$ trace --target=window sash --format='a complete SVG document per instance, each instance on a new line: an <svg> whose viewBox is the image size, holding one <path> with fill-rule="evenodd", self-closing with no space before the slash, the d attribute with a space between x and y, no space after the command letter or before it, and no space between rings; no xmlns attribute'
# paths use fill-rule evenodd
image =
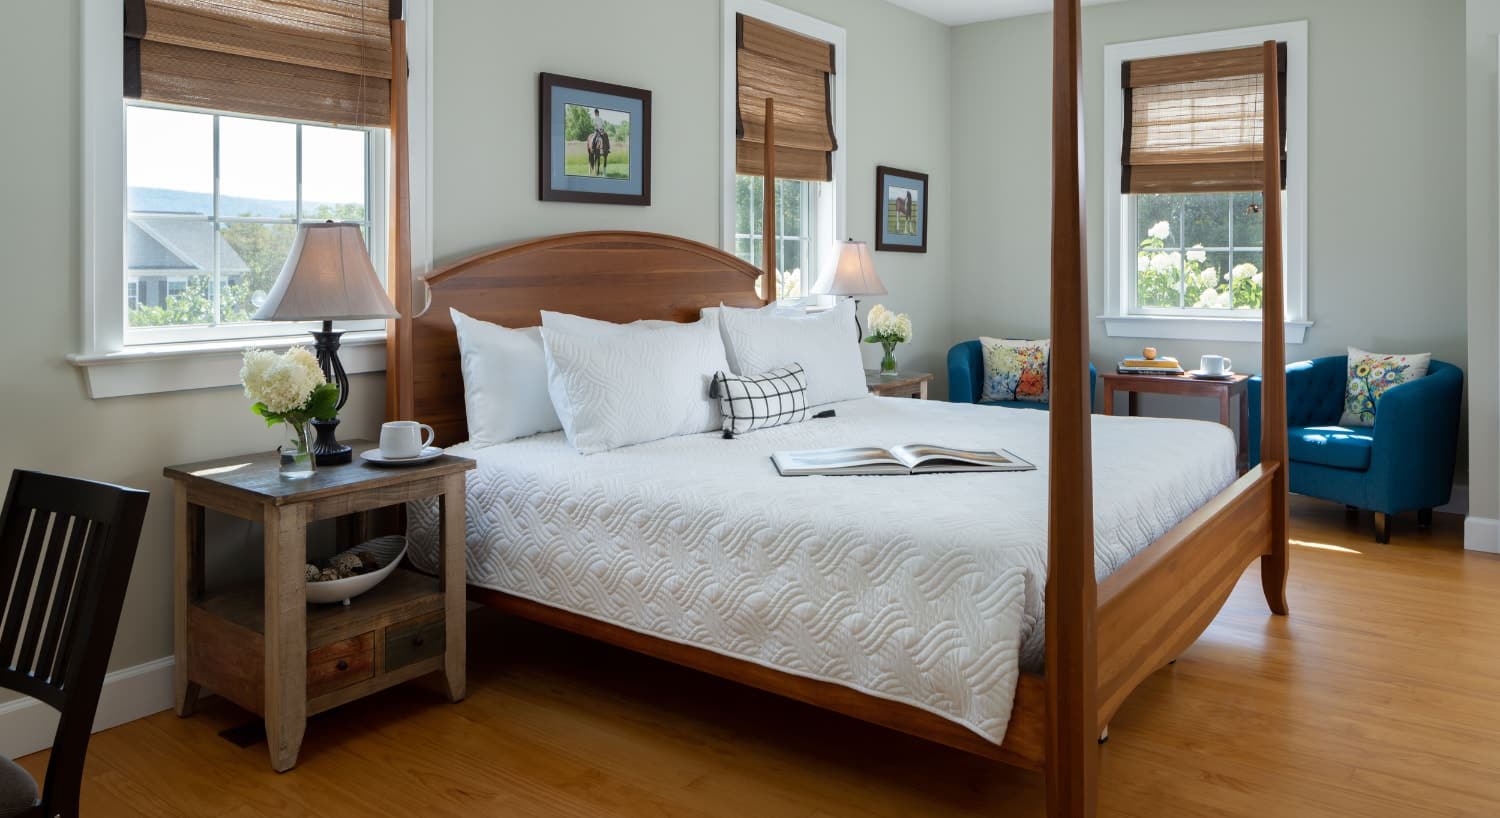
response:
<svg viewBox="0 0 1500 818"><path fill-rule="evenodd" d="M1258 310L1194 307L1186 304L1186 284L1185 265L1179 279L1179 307L1144 306L1140 304L1139 247L1125 260L1128 270L1127 313L1131 315L1177 317L1259 318ZM1229 253L1232 272L1235 254L1264 254L1263 245L1234 245L1234 203L1232 197L1228 206L1228 246L1186 245L1185 208L1178 211L1178 222L1173 225L1173 235L1180 237L1176 243L1163 248L1163 252L1178 252L1184 255L1191 250L1200 250L1210 253ZM1139 240L1135 233L1138 226L1138 196L1147 194L1130 194L1122 196L1125 223L1132 241ZM1284 190L1282 194L1285 209L1286 195Z"/></svg>
<svg viewBox="0 0 1500 818"><path fill-rule="evenodd" d="M302 190L303 126L334 127L321 122L309 122L132 100L127 100L124 107L155 108L213 116L213 185L211 214L147 214L126 210L126 224L133 217L148 217L153 220L173 219L209 223L217 234L218 226L237 223L298 225L307 221ZM296 126L295 178L296 218L221 216L219 130L222 117L280 122ZM319 327L315 322L264 322L256 321L221 323L219 298L222 278L219 268L219 242L214 240L214 266L211 275L213 321L207 324L142 327L131 326L128 290L122 288L121 309L124 347L194 341L247 340L297 335ZM365 139L365 219L356 221L363 229L372 262L381 281L386 282L386 225L384 199L387 133L383 128L345 127L341 129L363 132ZM384 329L383 320L340 322L340 328L348 331ZM130 284L122 256L121 275L126 286ZM128 198L129 182L127 177L123 186ZM123 249L125 232L123 224L120 234ZM124 132L126 142L129 136L127 127Z"/></svg>
<svg viewBox="0 0 1500 818"><path fill-rule="evenodd" d="M778 206L776 213L777 258L780 262L789 257L788 249L798 244L802 261L798 286L799 295L777 300L786 303L804 303L813 297L809 291L817 279L820 256L824 243L821 217L821 199L826 193L826 185L831 184L800 180L778 179L777 184L795 183L806 185L801 198L799 215L804 232L792 234L785 232L786 209ZM763 242L764 236L763 213L764 195L762 189L751 183L749 202L749 232L735 231L733 253L756 267L763 267ZM779 263L778 286L785 282L783 276L792 272ZM749 248L749 255L739 252L740 241L747 241ZM755 176L741 176L756 182L761 181ZM736 209L736 226L739 213Z"/></svg>

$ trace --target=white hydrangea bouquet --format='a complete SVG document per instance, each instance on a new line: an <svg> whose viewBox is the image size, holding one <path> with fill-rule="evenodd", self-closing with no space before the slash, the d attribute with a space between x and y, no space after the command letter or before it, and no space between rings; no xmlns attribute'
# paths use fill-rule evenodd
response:
<svg viewBox="0 0 1500 818"><path fill-rule="evenodd" d="M338 398L338 387L328 382L315 356L305 347L292 347L282 354L255 349L245 351L240 377L246 397L253 401L252 411L263 418L270 427L282 422L287 425L287 442L280 447L282 476L294 479L311 476L315 469L309 426L313 419L327 420L335 417Z"/></svg>
<svg viewBox="0 0 1500 818"><path fill-rule="evenodd" d="M884 375L897 375L897 364L893 354L897 344L911 341L913 331L909 315L894 313L878 304L871 308L868 314L869 335L863 340L867 343L879 343L885 352L881 362L880 372Z"/></svg>

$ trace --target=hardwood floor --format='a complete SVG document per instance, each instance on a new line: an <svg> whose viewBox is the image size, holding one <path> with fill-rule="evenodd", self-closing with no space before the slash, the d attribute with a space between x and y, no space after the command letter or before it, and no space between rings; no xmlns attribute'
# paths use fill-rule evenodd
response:
<svg viewBox="0 0 1500 818"><path fill-rule="evenodd" d="M298 768L281 776L270 771L264 742L240 749L215 733L247 721L244 712L213 698L190 720L166 712L94 736L86 776L84 814L98 816L519 816L1041 816L1042 778L641 657L483 612L470 617L470 698L457 706L416 685L397 688L311 719ZM1404 816L1500 815L1500 597L1500 558L1461 551L1461 520L1441 514L1431 532L1402 517L1391 545L1375 545L1368 516L1351 524L1341 507L1294 499L1290 618L1270 617L1253 566L1214 625L1179 661L1150 678L1120 710L1102 757L1101 816ZM47 756L37 753L21 763L40 776Z"/></svg>

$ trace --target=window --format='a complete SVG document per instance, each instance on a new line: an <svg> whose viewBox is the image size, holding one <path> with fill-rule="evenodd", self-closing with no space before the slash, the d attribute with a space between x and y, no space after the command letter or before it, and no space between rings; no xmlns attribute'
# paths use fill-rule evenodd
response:
<svg viewBox="0 0 1500 818"><path fill-rule="evenodd" d="M778 269L778 300L798 299L808 296L820 270L820 256L830 239L819 231L819 200L827 194L826 184L799 180L778 179L776 183L777 205L775 232ZM764 178L756 176L736 175L736 229L734 249L736 255L755 266L762 267L764 252Z"/></svg>
<svg viewBox="0 0 1500 818"><path fill-rule="evenodd" d="M1106 50L1106 126L1107 332L1110 336L1167 339L1259 341L1265 225L1260 191L1260 77L1225 68L1203 79L1187 80L1172 75L1189 67L1200 72L1209 61L1179 59L1179 55L1214 56L1230 63L1237 52L1273 39L1284 43L1285 188L1283 198L1288 341L1300 344L1308 326L1306 307L1306 23L1278 25L1109 46Z"/></svg>
<svg viewBox="0 0 1500 818"><path fill-rule="evenodd" d="M126 344L153 343L200 338L248 337L302 331L298 328L249 322L283 267L300 222L330 220L360 223L381 274L383 229L370 219L372 157L382 155L371 146L384 141L384 130L333 127L132 103L126 107L126 167L127 221L125 233Z"/></svg>
<svg viewBox="0 0 1500 818"><path fill-rule="evenodd" d="M842 134L845 36L843 29L759 0L724 0L725 111L724 246L746 261L763 269L765 260L764 99L776 99L775 243L778 299L810 303L811 290L838 239L844 236L844 157L838 146ZM762 54L762 50L777 52L775 61Z"/></svg>

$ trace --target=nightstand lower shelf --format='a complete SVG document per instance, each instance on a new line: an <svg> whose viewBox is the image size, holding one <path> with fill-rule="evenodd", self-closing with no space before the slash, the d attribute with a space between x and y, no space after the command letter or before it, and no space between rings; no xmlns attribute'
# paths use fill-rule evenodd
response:
<svg viewBox="0 0 1500 818"><path fill-rule="evenodd" d="M309 605L307 616L307 713L311 715L418 676L443 669L445 638L443 625L444 595L438 580L410 570L397 570L384 582L348 605ZM188 612L188 652L191 681L215 692L251 712L263 716L264 680L263 585L255 581L204 598L191 605Z"/></svg>

